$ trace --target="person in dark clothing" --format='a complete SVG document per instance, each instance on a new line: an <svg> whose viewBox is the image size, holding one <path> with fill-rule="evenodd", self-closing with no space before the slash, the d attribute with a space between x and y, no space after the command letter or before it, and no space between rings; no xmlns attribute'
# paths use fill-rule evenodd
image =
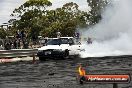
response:
<svg viewBox="0 0 132 88"><path fill-rule="evenodd" d="M5 45L5 49L8 50L10 50L10 44L7 42Z"/></svg>
<svg viewBox="0 0 132 88"><path fill-rule="evenodd" d="M17 42L16 38L13 43L14 47L15 50L17 47L17 45L16 40Z"/></svg>
<svg viewBox="0 0 132 88"><path fill-rule="evenodd" d="M16 32L16 36L17 40L19 38L21 38L21 32L19 30Z"/></svg>
<svg viewBox="0 0 132 88"><path fill-rule="evenodd" d="M90 44L92 44L92 41L90 37L88 37L87 43Z"/></svg>
<svg viewBox="0 0 132 88"><path fill-rule="evenodd" d="M24 30L22 30L21 33L21 39L23 40L26 36Z"/></svg>

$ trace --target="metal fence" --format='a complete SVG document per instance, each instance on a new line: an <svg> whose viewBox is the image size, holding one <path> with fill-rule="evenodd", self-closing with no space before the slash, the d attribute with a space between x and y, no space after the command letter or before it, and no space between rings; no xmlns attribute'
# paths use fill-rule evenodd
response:
<svg viewBox="0 0 132 88"><path fill-rule="evenodd" d="M36 49L14 49L10 50L0 50L0 58L10 58L17 57L30 56L36 55L37 51L39 50Z"/></svg>

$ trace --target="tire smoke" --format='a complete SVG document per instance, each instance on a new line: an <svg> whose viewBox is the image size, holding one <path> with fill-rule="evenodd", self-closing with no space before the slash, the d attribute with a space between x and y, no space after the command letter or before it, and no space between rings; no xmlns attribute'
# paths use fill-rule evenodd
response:
<svg viewBox="0 0 132 88"><path fill-rule="evenodd" d="M83 47L85 48L85 52L81 52L81 57L85 58L86 57L97 57L110 56L127 55L132 55L132 1L130 0L112 0L111 4L109 4L106 8L106 12L105 10L102 14L102 20L97 24L94 27L86 29L82 31L80 29L80 31L82 35L83 33L82 38L86 37L85 38L91 37L93 41L93 43L91 44L87 44L84 40L83 43Z"/></svg>

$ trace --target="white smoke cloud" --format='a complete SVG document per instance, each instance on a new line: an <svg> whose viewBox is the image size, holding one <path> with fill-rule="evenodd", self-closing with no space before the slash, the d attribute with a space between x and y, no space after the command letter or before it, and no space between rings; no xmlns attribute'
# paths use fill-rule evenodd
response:
<svg viewBox="0 0 132 88"><path fill-rule="evenodd" d="M112 0L111 4L107 7L105 12L102 15L103 19L100 22L100 23L91 28L84 31L82 36L87 38L89 36L93 38L93 44L90 45L84 44L85 49L86 49L85 53L81 53L81 56L84 57L94 57L105 56L122 55L131 55L132 53L132 20L131 22L132 16L132 1L130 0Z"/></svg>

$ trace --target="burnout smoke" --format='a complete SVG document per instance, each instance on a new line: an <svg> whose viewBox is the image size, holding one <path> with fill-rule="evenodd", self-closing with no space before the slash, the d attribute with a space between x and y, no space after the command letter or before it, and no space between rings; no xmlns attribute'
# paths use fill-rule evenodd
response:
<svg viewBox="0 0 132 88"><path fill-rule="evenodd" d="M86 38L91 37L93 41L93 43L91 44L85 44L87 43L83 42L84 47L86 50L85 52L81 53L81 56L84 57L97 57L121 55L131 55L132 53L132 1L130 0L112 0L111 4L107 6L106 11L104 11L102 15L102 19L98 24L91 28L87 29L81 33L84 35L82 35L83 39L84 37Z"/></svg>

